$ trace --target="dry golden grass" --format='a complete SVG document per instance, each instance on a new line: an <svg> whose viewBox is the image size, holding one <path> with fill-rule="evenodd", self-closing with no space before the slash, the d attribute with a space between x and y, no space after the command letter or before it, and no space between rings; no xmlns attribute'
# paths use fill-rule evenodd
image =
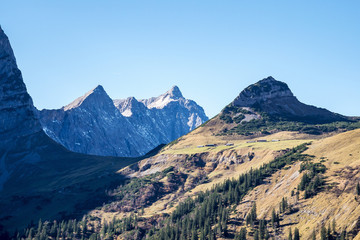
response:
<svg viewBox="0 0 360 240"><path fill-rule="evenodd" d="M291 196L291 191L297 188L302 176L299 172L300 163L295 164L286 170L281 170L268 179L268 183L262 185L256 188L248 194L237 208L237 213L232 217L239 216L244 217L251 207L252 202L256 201L259 217L269 218L274 207L278 212L280 200L285 196L299 211L289 215L284 215L282 231L277 239L286 239L290 227L299 228L302 239L309 239L314 228L319 238L319 231L323 223L327 225L335 218L337 225L337 231L344 229L351 230L360 215L360 206L359 201L355 200L355 185L360 177L360 130L356 130L331 136L315 139L308 136L289 132L282 132L262 138L268 140L279 139L279 142L265 142L247 143L247 139L230 139L212 135L210 131L200 128L185 136L176 144L165 149L158 156L162 155L161 160L164 165L157 170L179 163L175 162L182 155L208 152L207 158L225 158L234 153L244 156L250 152L256 153L254 159L228 167L218 168L208 174L209 182L201 184L179 196L175 193L169 194L145 209L145 218L161 213L171 213L178 203L189 197L193 197L197 192L209 189L215 184L239 175L270 161L278 154L278 150L289 148L311 141L312 143L306 153L316 156L314 160L318 162L322 160L328 169L325 174L328 186L333 185L331 189L326 189L314 197L304 200L302 194L297 202L295 196ZM197 146L205 144L220 144L213 148L197 148ZM96 213L104 218L111 219L114 214L104 213ZM189 173L195 175L204 170L197 170ZM234 143L234 146L223 146L228 142ZM360 239L360 235L354 238Z"/></svg>
<svg viewBox="0 0 360 240"><path fill-rule="evenodd" d="M239 215L244 217L251 207L253 202L256 201L259 217L264 217L270 219L271 213L273 208L278 211L280 202L283 197L287 197L290 203L300 211L289 215L285 215L282 224L288 225L282 228L282 234L281 238L286 238L290 228L299 228L302 239L310 239L313 229L315 229L319 238L319 230L324 223L326 227L335 219L338 233L345 228L349 232L354 226L360 214L360 205L358 200L356 200L355 190L356 180L360 178L359 170L360 166L359 152L360 146L360 130L350 131L332 137L316 141L312 144L306 153L314 155L317 162L325 159L324 163L328 169L325 174L328 186L333 185L331 189L327 188L316 196L309 199L304 199L301 195L299 201L296 201L296 197L291 195L291 191L296 189L301 179L302 174L299 174L300 163L293 165L290 169L280 171L271 178L268 183L260 186L256 188L244 198L243 203L238 206L237 210ZM339 173L340 169L348 169L349 171L343 171ZM359 239L360 235L355 238Z"/></svg>

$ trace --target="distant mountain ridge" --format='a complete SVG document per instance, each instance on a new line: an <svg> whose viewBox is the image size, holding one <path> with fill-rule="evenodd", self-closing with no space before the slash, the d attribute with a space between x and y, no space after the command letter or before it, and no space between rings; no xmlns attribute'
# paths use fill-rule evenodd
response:
<svg viewBox="0 0 360 240"><path fill-rule="evenodd" d="M28 93L20 71L17 66L15 57L8 38L0 26L0 194L0 239L8 239L3 231L26 226L33 220L37 221L38 218L49 219L59 219L68 211L74 211L75 207L80 212L88 210L89 206L102 203L105 193L91 187L98 184L106 189L114 180L122 179L121 175L114 173L119 169L140 160L135 158L126 158L91 156L69 151L45 134L40 123L37 112L33 104L31 97ZM113 106L114 114L119 113L110 100L103 99L100 103L106 106ZM77 101L78 105L91 105L88 98ZM101 88L94 90L92 94L101 94ZM67 108L78 109L75 104ZM72 193L63 195L64 190ZM53 204L59 206L54 210ZM90 205L83 204L87 200ZM85 187L88 183L90 187Z"/></svg>
<svg viewBox="0 0 360 240"><path fill-rule="evenodd" d="M56 141L72 151L83 153L96 155L111 156L134 157L143 155L160 144L168 143L187 133L208 120L203 109L193 101L183 97L181 91L177 86L173 86L170 90L160 96L147 99L138 100L133 97L122 99L113 100L108 96L103 87L99 85L95 88L64 107L56 110L43 110L39 112L40 120L45 132Z"/></svg>

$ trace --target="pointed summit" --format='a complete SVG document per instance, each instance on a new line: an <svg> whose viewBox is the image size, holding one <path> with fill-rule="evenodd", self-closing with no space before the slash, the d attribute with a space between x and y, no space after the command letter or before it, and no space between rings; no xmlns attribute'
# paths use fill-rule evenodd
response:
<svg viewBox="0 0 360 240"><path fill-rule="evenodd" d="M165 93L171 96L171 97L175 99L182 98L183 98L183 96L179 88L177 87L179 86L174 85L170 90Z"/></svg>
<svg viewBox="0 0 360 240"><path fill-rule="evenodd" d="M101 85L98 85L98 86L91 90L81 97L80 97L76 99L71 103L64 107L65 111L73 109L82 106L87 107L91 107L98 106L102 107L105 105L113 105L111 98L108 95L104 89Z"/></svg>

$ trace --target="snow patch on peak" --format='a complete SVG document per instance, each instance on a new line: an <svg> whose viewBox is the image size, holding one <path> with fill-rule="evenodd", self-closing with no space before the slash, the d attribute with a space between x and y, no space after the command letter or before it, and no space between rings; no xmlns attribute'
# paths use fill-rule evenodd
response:
<svg viewBox="0 0 360 240"><path fill-rule="evenodd" d="M115 106L120 112L123 116L128 117L132 116L133 114L133 110L138 111L142 111L146 108L143 103L139 102L135 97L128 97L130 98L113 100Z"/></svg>
<svg viewBox="0 0 360 240"><path fill-rule="evenodd" d="M175 85L169 90L163 94L157 97L150 98L148 99L144 99L140 100L146 107L150 109L154 108L158 109L162 109L166 106L171 102L181 100L185 100L179 88Z"/></svg>

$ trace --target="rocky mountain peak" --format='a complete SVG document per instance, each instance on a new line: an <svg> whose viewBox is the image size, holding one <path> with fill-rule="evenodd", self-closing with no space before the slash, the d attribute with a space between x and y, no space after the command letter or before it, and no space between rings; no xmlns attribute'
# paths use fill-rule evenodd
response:
<svg viewBox="0 0 360 240"><path fill-rule="evenodd" d="M10 139L14 137L29 135L30 134L41 131L41 125L35 113L35 109L31 98L27 91L26 87L23 81L21 73L17 66L14 54L7 36L0 27L0 136L0 140Z"/></svg>
<svg viewBox="0 0 360 240"><path fill-rule="evenodd" d="M161 109L168 105L171 102L181 100L185 100L179 88L176 85L171 88L171 89L157 97L154 97L147 99L140 100L146 107L150 109L153 108Z"/></svg>
<svg viewBox="0 0 360 240"><path fill-rule="evenodd" d="M129 97L125 99L118 99L113 101L116 108L118 108L122 115L128 117L132 116L134 112L142 112L146 111L146 108L144 104L140 102L134 97Z"/></svg>
<svg viewBox="0 0 360 240"><path fill-rule="evenodd" d="M9 74L13 73L12 68L17 68L15 57L9 41L8 38L0 26L0 73L4 74L5 73Z"/></svg>
<svg viewBox="0 0 360 240"><path fill-rule="evenodd" d="M251 107L271 115L285 119L317 124L318 123L327 123L337 121L347 121L348 119L341 115L333 113L325 109L314 107L316 106L307 105L299 101L293 94L286 83L276 80L271 76L257 82L257 83L251 85L244 89L232 103L234 106L241 107Z"/></svg>
<svg viewBox="0 0 360 240"><path fill-rule="evenodd" d="M279 81L275 80L273 77L269 76L269 77L263 79L254 84L251 85L244 89L234 101L233 103L235 106L246 107L251 107L255 104L260 104L260 103L268 101L272 99L285 98L289 97L291 98L295 97L289 88L286 83Z"/></svg>
<svg viewBox="0 0 360 240"><path fill-rule="evenodd" d="M98 85L98 86L91 90L81 97L80 97L76 99L71 103L64 107L64 110L67 111L81 106L87 108L91 107L92 108L93 108L97 106L101 108L105 107L108 108L112 108L113 104L113 102L104 89L101 85Z"/></svg>
<svg viewBox="0 0 360 240"><path fill-rule="evenodd" d="M179 88L177 87L179 86L174 85L170 90L165 93L165 94L170 96L171 98L176 99L183 98L183 96Z"/></svg>

